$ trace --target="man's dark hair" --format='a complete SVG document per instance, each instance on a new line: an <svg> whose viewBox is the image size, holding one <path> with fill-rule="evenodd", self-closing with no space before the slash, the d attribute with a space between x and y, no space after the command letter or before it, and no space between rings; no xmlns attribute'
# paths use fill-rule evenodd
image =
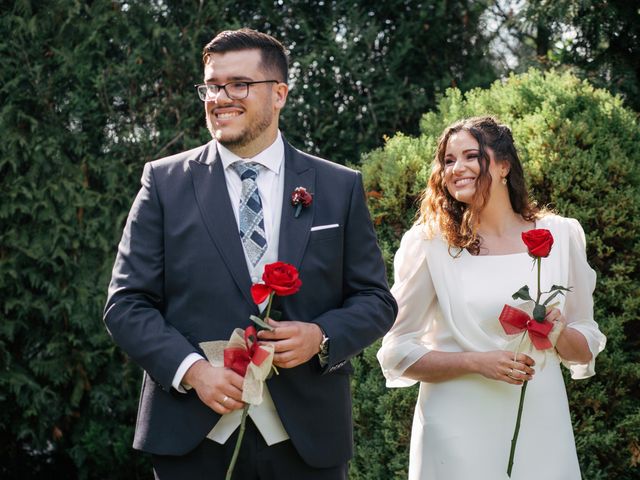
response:
<svg viewBox="0 0 640 480"><path fill-rule="evenodd" d="M258 49L261 53L261 67L270 71L279 76L278 80L286 84L288 77L288 60L286 51L283 45L277 40L270 35L247 28L243 28L238 30L229 30L220 32L217 36L206 45L203 50L203 63L207 64L209 55L213 53L224 53L234 51Z"/></svg>

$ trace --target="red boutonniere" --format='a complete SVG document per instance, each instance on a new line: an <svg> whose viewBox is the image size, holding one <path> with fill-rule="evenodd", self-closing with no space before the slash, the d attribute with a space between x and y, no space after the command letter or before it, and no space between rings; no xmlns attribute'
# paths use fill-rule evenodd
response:
<svg viewBox="0 0 640 480"><path fill-rule="evenodd" d="M305 188L300 186L296 188L293 192L291 196L291 203L296 209L293 217L298 218L300 214L303 207L306 208L311 205L312 201L312 196Z"/></svg>
<svg viewBox="0 0 640 480"><path fill-rule="evenodd" d="M551 232L546 229L533 229L522 233L522 239L526 246L530 255L537 266L537 293L535 301L530 294L529 288L526 284L511 296L515 300L520 299L533 302L534 306L532 316L520 309L505 305L499 317L499 321L507 334L516 334L522 332L521 343L527 333L532 343L537 350L551 349L553 345L548 337L554 325L545 319L547 306L558 294L562 295L571 288L554 285L547 291L541 291L541 259L548 257L554 242ZM522 387L514 434L511 443L511 447L507 470L508 476L511 477L516 444L519 432L525 394L528 381L524 380ZM546 300L541 303L542 294L549 294ZM517 349L514 353L514 361L517 354Z"/></svg>
<svg viewBox="0 0 640 480"><path fill-rule="evenodd" d="M261 327L270 330L274 330L266 321L270 314L274 295L283 296L292 295L300 289L302 282L299 278L298 270L292 265L279 261L265 266L262 278L264 283L253 284L251 288L251 295L254 302L258 305L269 299L263 318L253 315L249 316L251 320ZM224 365L245 377L249 363L260 366L270 354L258 344L256 328L254 326L248 326L244 333L244 344L242 348L227 348L224 352ZM242 413L240 428L233 454L224 480L231 480L235 464L237 460L246 425L246 419L250 403L246 403ZM275 366L270 366L276 371Z"/></svg>

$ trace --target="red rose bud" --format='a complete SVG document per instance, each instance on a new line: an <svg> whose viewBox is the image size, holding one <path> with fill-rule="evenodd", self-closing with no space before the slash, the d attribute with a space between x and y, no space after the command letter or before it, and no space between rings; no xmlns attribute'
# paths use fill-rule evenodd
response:
<svg viewBox="0 0 640 480"><path fill-rule="evenodd" d="M529 255L535 258L544 258L548 256L554 243L553 237L550 231L546 229L533 229L522 233L522 239L526 246L527 246Z"/></svg>

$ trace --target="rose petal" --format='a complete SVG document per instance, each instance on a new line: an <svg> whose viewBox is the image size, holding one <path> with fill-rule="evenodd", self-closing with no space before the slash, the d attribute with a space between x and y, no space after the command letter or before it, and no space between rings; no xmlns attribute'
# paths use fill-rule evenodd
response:
<svg viewBox="0 0 640 480"><path fill-rule="evenodd" d="M264 284L255 284L251 286L251 295L254 303L258 305L265 301L269 295L273 290Z"/></svg>
<svg viewBox="0 0 640 480"><path fill-rule="evenodd" d="M291 295L295 293L301 288L302 282L300 279L296 279L296 281L292 285L288 286L277 286L275 285L272 287L276 294L280 296L286 296Z"/></svg>

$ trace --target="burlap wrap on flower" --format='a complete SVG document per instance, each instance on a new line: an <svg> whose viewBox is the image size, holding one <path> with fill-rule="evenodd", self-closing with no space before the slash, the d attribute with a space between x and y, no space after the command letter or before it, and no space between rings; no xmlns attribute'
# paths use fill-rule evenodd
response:
<svg viewBox="0 0 640 480"><path fill-rule="evenodd" d="M215 367L225 366L244 376L242 399L246 404L259 405L263 399L264 383L271 371L274 353L273 345L258 345L254 327L249 327L245 330L238 328L234 330L228 342L222 341L215 341L203 342L199 344L208 360Z"/></svg>

